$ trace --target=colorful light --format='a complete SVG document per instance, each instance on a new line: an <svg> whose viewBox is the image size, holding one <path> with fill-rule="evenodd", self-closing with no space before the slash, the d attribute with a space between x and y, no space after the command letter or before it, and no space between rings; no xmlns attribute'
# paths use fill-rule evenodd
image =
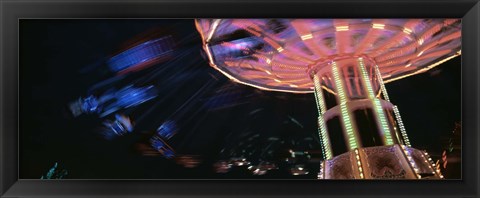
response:
<svg viewBox="0 0 480 198"><path fill-rule="evenodd" d="M175 47L171 36L164 37L148 41L126 50L110 58L107 63L112 71L119 72L130 68L135 67L140 64L148 62L160 57L164 56L173 51Z"/></svg>
<svg viewBox="0 0 480 198"><path fill-rule="evenodd" d="M343 124L344 127L347 133L347 136L349 145L348 145L350 150L358 147L358 141L356 138L355 131L353 127L353 125L351 121L351 117L347 108L347 100L344 89L344 85L340 79L338 68L335 62L333 62L332 65L332 71L334 78L339 97L339 102L342 116L341 116Z"/></svg>
<svg viewBox="0 0 480 198"><path fill-rule="evenodd" d="M376 97L374 93L370 82L371 82L369 77L366 71L364 63L363 58L358 58L359 66L364 84L367 90L370 100L372 100L376 114L377 119L379 119L380 123L380 127L384 130L382 130L384 138L386 145L392 145L393 143L393 139L387 122L386 119L384 111L379 99L377 98Z"/></svg>
<svg viewBox="0 0 480 198"><path fill-rule="evenodd" d="M324 157L324 159L329 159L333 157L332 150L330 143L330 138L329 138L325 124L325 120L323 119L323 115L326 111L325 102L323 99L324 98L321 89L319 77L317 75L313 75L314 81L315 89L318 89L314 93L316 100L318 112L319 118L318 116L319 130L319 135L321 142L322 149L322 153Z"/></svg>
<svg viewBox="0 0 480 198"><path fill-rule="evenodd" d="M324 158L330 163L334 158L329 133L344 133L347 152L355 153L353 165L358 167L358 174L355 178L372 177L363 173L368 167L362 167L360 151L364 145L384 146L393 145L398 142L411 146L397 106L391 104L384 84L396 80L426 71L449 59L460 55L460 26L459 19L328 19L275 19L275 23L271 23L270 19L197 19L195 24L203 39L206 34L209 38L204 40L204 47L212 67L236 82L265 90L298 93L314 93L318 112L318 133ZM264 43L259 47L246 49L252 55L226 56L221 51L229 51L228 47L213 47L219 38L228 40L232 32L246 32L245 38L251 37ZM359 137L365 134L358 122L357 111L368 110L372 108L374 115L373 121L381 131L382 141L367 142L369 137ZM417 178L421 178L413 159L402 144L404 159L408 161L413 173ZM325 124L338 115L342 131L331 131ZM326 168L323 161L318 178L324 178ZM337 101L332 108L326 100L333 96ZM393 109L394 118L389 118L390 114L383 109ZM377 85L382 91L376 94ZM369 60L369 65L365 65L365 60ZM231 37L236 40L244 38ZM397 131L396 123L401 134ZM385 102L381 97L382 92Z"/></svg>

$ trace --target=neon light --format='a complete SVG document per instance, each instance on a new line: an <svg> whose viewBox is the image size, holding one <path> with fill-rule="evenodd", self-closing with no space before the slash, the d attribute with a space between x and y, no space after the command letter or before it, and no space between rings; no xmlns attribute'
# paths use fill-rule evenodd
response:
<svg viewBox="0 0 480 198"><path fill-rule="evenodd" d="M422 157L426 160L424 162L429 165L427 166L432 170L434 170L434 169L430 164L430 163L434 163L433 162L430 157L428 157L428 153L426 151L423 155L422 153ZM439 172L437 172L437 176L438 174L440 178L443 178L443 174L442 176ZM433 171L432 174L436 175L434 174L436 174L435 171ZM427 159L427 157L428 158L428 162Z"/></svg>
<svg viewBox="0 0 480 198"><path fill-rule="evenodd" d="M323 95L320 84L319 77L315 74L313 77L315 89L314 95L316 99L318 112L319 114L318 120L319 126L319 136L321 140L322 144L322 152L325 160L326 159L330 159L333 157L332 150L330 143L330 139L325 125L325 120L323 119L323 115L326 111L325 102L323 99Z"/></svg>
<svg viewBox="0 0 480 198"><path fill-rule="evenodd" d="M318 174L318 177L316 178L320 179L324 179L324 162L321 162L320 165L320 170Z"/></svg>
<svg viewBox="0 0 480 198"><path fill-rule="evenodd" d="M398 124L400 128L401 133L404 140L404 142L407 146L411 147L411 145L405 129L403 124L402 119L398 110L397 106L394 106L393 108L395 116L398 122Z"/></svg>
<svg viewBox="0 0 480 198"><path fill-rule="evenodd" d="M408 28L405 27L403 30L403 32L410 35L412 32L412 30Z"/></svg>
<svg viewBox="0 0 480 198"><path fill-rule="evenodd" d="M421 179L421 175L419 174L419 170L415 163L414 162L409 152L407 151L405 146L403 145L401 145L401 148L403 152L407 158L411 167L415 173L418 179Z"/></svg>
<svg viewBox="0 0 480 198"><path fill-rule="evenodd" d="M324 145L325 151L325 159L330 159L333 157L332 150L330 143L330 139L326 129L325 122L322 117L319 117L319 122L321 135L322 137L322 141Z"/></svg>
<svg viewBox="0 0 480 198"><path fill-rule="evenodd" d="M370 80L364 66L363 58L359 58L358 60L360 69L362 76L363 81L367 90L369 97L372 101L375 109L376 115L379 120L384 133L384 139L386 144L389 145L393 144L393 140L390 131L387 121L386 117L379 99L375 97L375 95L371 86Z"/></svg>
<svg viewBox="0 0 480 198"><path fill-rule="evenodd" d="M424 43L424 39L422 38L421 38L416 42L420 45L422 45Z"/></svg>
<svg viewBox="0 0 480 198"><path fill-rule="evenodd" d="M362 165L359 154L358 149L355 149L355 155L357 162L359 173L361 179L365 178L364 177Z"/></svg>
<svg viewBox="0 0 480 198"><path fill-rule="evenodd" d="M447 61L460 55L461 55L461 51L458 51L457 53L444 59L430 65L426 67L415 72L403 75L395 78L389 79L384 82L388 83L397 80L401 79L414 75L427 71Z"/></svg>
<svg viewBox="0 0 480 198"><path fill-rule="evenodd" d="M401 133L405 144L410 147L411 147L410 141L409 140L405 129L403 123L402 119L398 110L397 106L394 106L393 108L394 114L400 128ZM388 101L390 101L389 98L388 94L386 89L382 78L380 77L379 80L382 92L383 92L384 98ZM375 67L377 77L378 76L381 76L381 74L377 65Z"/></svg>
<svg viewBox="0 0 480 198"><path fill-rule="evenodd" d="M380 24L374 23L373 25L372 23L372 28L377 29L384 29L385 25L386 24Z"/></svg>
<svg viewBox="0 0 480 198"><path fill-rule="evenodd" d="M322 87L320 83L320 81L317 75L314 75L314 79L315 93L320 95L320 97L318 97L318 104L320 108L319 110L321 110L320 115L326 112L326 108L325 103L323 99Z"/></svg>
<svg viewBox="0 0 480 198"><path fill-rule="evenodd" d="M336 26L336 31L348 31L349 30L349 26Z"/></svg>
<svg viewBox="0 0 480 198"><path fill-rule="evenodd" d="M348 109L346 104L347 100L343 87L342 81L340 79L336 62L333 62L332 70L333 72L335 84L337 88L338 93L340 100L340 107L342 115L342 120L347 133L348 141L350 150L358 147L357 141L351 120Z"/></svg>
<svg viewBox="0 0 480 198"><path fill-rule="evenodd" d="M301 39L304 40L312 39L313 37L314 36L310 33L311 34L303 35L302 34Z"/></svg>
<svg viewBox="0 0 480 198"><path fill-rule="evenodd" d="M322 130L322 126L323 120L322 115L323 115L322 111L320 107L320 103L323 102L319 100L318 95L319 90L315 90L313 93L313 94L315 97L315 101L317 105L318 117L318 126L319 124L318 132L318 136L320 140L320 145L322 149L322 155L325 160L327 158L326 153L325 142L324 144L325 138L323 137ZM318 79L317 75L314 75L313 77L314 85L317 85ZM315 88L317 88L316 86Z"/></svg>
<svg viewBox="0 0 480 198"><path fill-rule="evenodd" d="M265 78L252 78L237 70L236 66L240 65L246 57L264 54L272 58L271 63L267 60L257 62L257 66L252 64L251 68L262 71L267 66L278 67L272 63L281 64L296 60L300 63L299 67L292 67L290 71L286 71L281 68L282 72L303 72L309 69L309 65L339 55L337 50L330 49L326 44L330 45L341 39L342 35L335 35L333 39L322 39L323 45L317 45L316 40L317 35L324 38L324 35L341 31L360 30L359 34L364 36L361 42L355 42L350 52L343 55L360 54L357 50L361 49L365 41L375 41L378 36L385 37L386 42L363 53L374 59L386 61L387 65L379 64L379 66L391 72L391 79L385 79L385 83L409 76L412 72L416 74L426 71L421 69L427 67L416 57L418 53L430 47L435 48L445 43L452 41L449 45L452 50L450 54L458 51L460 40L460 24L454 23L459 19L436 20L432 21L408 20L403 23L399 23L388 20L384 22L380 20L348 20L329 24L324 28L314 28L323 23L322 20L295 20L285 21L285 25L293 27L296 31L285 31L283 36L268 33L268 28L258 25L269 21L262 19L249 20L241 19L225 19L221 20L209 19L196 19L196 28L201 34L204 47L216 37L228 36L227 32L238 30L244 30L252 33L251 37L271 47L252 51L251 54L239 54L234 56L239 59L223 59L229 54L215 53L208 58L217 58L211 62L216 64L215 69L224 71L241 83L270 91L280 91L296 93L311 93L312 83L299 84L293 83L299 87L292 88L287 84L273 82L274 76L264 73ZM282 47L292 44L291 42L301 42L314 54L309 53L297 47L287 49ZM389 68L400 56L404 57L406 63L402 66ZM425 25L426 29L416 36L414 27ZM390 52L389 48L398 43L399 40L404 40L397 49ZM211 43L222 47L218 49L228 51L228 47L220 43ZM431 35L439 31L446 35L432 38ZM297 77L309 80L309 74ZM436 57L443 54L429 54L429 56ZM413 63L409 68L404 68L407 63ZM428 51L424 51L420 57L425 56ZM444 30L441 27L453 27ZM232 62L232 64L226 64L226 60ZM381 31L388 28L388 32ZM202 21L208 21L205 25ZM413 50L419 47L418 51ZM375 32L374 34L367 32Z"/></svg>
<svg viewBox="0 0 480 198"><path fill-rule="evenodd" d="M421 52L417 54L417 57L421 56L424 52L425 51L421 51Z"/></svg>
<svg viewBox="0 0 480 198"><path fill-rule="evenodd" d="M322 97L321 99L318 95L321 91L322 90L318 90L317 86L318 78L315 74L313 77L314 83L314 87L315 85L314 90L315 88L314 93L314 95L317 107L318 115L321 116L322 116L325 111L325 109L323 109L320 103L322 103L319 101L324 99Z"/></svg>
<svg viewBox="0 0 480 198"><path fill-rule="evenodd" d="M107 61L108 66L112 71L117 72L138 66L138 65L149 61L153 61L156 59L166 55L174 50L174 47L172 43L172 39L169 35L164 37L147 41L126 50L114 56Z"/></svg>
<svg viewBox="0 0 480 198"><path fill-rule="evenodd" d="M214 32L215 32L217 28L220 23L221 19L215 19L212 25L211 31L209 33L207 39L206 37L206 42L209 42L210 41L212 37Z"/></svg>
<svg viewBox="0 0 480 198"><path fill-rule="evenodd" d="M384 97L387 101L390 101L389 98L387 91L384 85L383 78L382 79L381 74L377 65L375 65L375 71L379 81L382 93L383 93Z"/></svg>

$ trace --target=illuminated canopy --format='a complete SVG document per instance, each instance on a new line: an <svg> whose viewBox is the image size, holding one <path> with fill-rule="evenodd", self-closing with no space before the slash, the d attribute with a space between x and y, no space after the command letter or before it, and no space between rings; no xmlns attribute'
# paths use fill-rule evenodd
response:
<svg viewBox="0 0 480 198"><path fill-rule="evenodd" d="M411 75L427 71L442 62L459 55L461 51L461 21L457 19L197 19L196 25L203 38L204 46L212 66L236 82L267 90L301 93L310 93L314 91L314 84L311 77L311 70L319 64L343 56L363 56L372 59L378 66L384 82L390 82Z"/></svg>

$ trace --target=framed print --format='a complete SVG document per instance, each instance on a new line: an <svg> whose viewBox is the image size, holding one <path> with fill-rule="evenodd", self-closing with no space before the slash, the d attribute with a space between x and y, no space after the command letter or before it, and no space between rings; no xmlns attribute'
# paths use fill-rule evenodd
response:
<svg viewBox="0 0 480 198"><path fill-rule="evenodd" d="M476 197L478 184L478 35L479 1L394 1L282 2L273 0L256 2L211 1L200 2L134 1L2 1L1 36L1 139L0 197L49 197L53 196L92 197L204 196L249 197L281 196L292 197L411 196Z"/></svg>

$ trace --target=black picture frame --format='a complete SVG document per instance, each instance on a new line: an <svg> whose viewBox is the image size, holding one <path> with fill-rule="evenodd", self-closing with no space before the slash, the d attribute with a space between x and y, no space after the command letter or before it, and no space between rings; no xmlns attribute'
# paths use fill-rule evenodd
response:
<svg viewBox="0 0 480 198"><path fill-rule="evenodd" d="M0 87L0 197L168 197L269 197L388 197L479 197L479 130L479 92L480 4L478 0L342 0L330 1L306 0L298 1L262 0L237 2L233 0L203 0L199 1L187 0L138 1L76 0L41 0L37 1L27 0L0 0L0 43L1 47L0 60ZM20 18L215 18L213 17L230 18L262 18L271 17L294 18L356 18L360 17L377 18L462 18L462 127L463 131L462 152L462 180L416 181L298 181L281 180L277 181L233 180L144 180L18 180L18 173L18 63L18 22Z"/></svg>

